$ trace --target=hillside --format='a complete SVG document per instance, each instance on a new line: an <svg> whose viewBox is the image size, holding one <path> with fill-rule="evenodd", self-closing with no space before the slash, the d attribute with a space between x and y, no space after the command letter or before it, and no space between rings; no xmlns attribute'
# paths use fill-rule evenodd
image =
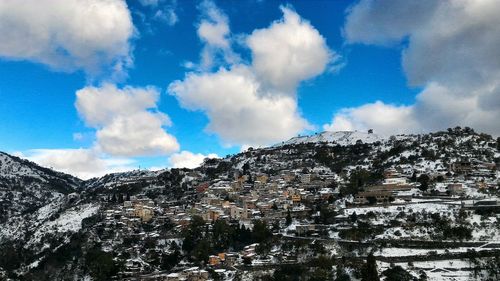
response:
<svg viewBox="0 0 500 281"><path fill-rule="evenodd" d="M301 136L292 138L289 140L275 145L276 148L278 146L311 143L324 143L335 144L344 146L353 145L360 141L363 143L372 143L384 140L384 137L373 133L369 133L354 131L342 131L334 132L327 131L308 136Z"/></svg>
<svg viewBox="0 0 500 281"><path fill-rule="evenodd" d="M170 273L191 276L184 269L196 266L209 270L222 269L230 276L251 280L259 270L251 274L244 270L246 255L242 247L258 242L269 248L255 250L250 266L263 264L281 270L281 260L290 259L300 268L325 251L329 258L349 261L344 265L355 272L360 259L364 259L369 251L376 251L377 259L388 261L404 260L417 262L424 255L438 259L446 255L456 259L463 256L469 245L482 245L500 239L497 218L492 213L478 214L463 209L476 201L497 200L499 188L500 141L491 136L456 127L446 131L417 135L401 135L384 138L372 133L350 132L325 132L311 136L298 137L268 148L254 149L220 159L208 159L197 169L168 169L154 172L136 171L112 174L86 181L41 167L34 163L0 152L0 194L3 218L0 222L0 276L8 276L12 279L63 280L71 279L104 280L113 276L130 280L144 276L166 277ZM446 245L448 251L424 248L410 251L415 257L402 254L406 251L386 243L402 237L413 243L440 243L450 238L466 240L459 249ZM207 265L208 256L219 251L227 251L239 257L234 266L216 267ZM310 250L288 242L289 237L306 240L321 237L326 248ZM360 199L363 194L385 186L397 186L397 192L382 191L387 200L379 203L376 198ZM351 253L349 241L371 245ZM254 228L261 221L266 223L257 235ZM302 280L309 280L305 266ZM106 271L96 262L106 265ZM310 230L302 233L304 225ZM492 253L486 249L484 255Z"/></svg>
<svg viewBox="0 0 500 281"><path fill-rule="evenodd" d="M81 187L83 181L75 177L48 169L26 160L0 152L0 223L12 217L33 212L49 203L77 190Z"/></svg>

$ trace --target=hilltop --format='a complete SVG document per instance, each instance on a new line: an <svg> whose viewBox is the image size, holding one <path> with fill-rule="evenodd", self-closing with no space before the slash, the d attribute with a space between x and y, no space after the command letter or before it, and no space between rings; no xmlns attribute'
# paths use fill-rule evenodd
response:
<svg viewBox="0 0 500 281"><path fill-rule="evenodd" d="M378 141L382 141L386 138L371 132L345 131L336 131L338 132L324 131L326 132L317 133L313 135L307 136L299 136L275 145L275 147L278 146L299 144L312 143L326 143L342 145L342 146L355 145L359 140L363 143L373 143Z"/></svg>

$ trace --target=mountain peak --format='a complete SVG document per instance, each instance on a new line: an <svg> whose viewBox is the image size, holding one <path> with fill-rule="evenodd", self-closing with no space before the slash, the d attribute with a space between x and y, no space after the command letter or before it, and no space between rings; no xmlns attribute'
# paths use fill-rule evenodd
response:
<svg viewBox="0 0 500 281"><path fill-rule="evenodd" d="M386 139L385 137L370 132L350 131L324 131L324 132L313 134L315 135L304 136L300 136L289 139L289 140L276 145L274 146L291 145L295 144L312 143L329 143L336 144L344 146L349 145L354 145L357 141L361 141L364 143L372 143Z"/></svg>

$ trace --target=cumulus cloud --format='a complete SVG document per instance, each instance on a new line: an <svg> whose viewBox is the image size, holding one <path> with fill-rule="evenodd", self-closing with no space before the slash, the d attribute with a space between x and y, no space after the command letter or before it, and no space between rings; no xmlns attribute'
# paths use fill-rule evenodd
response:
<svg viewBox="0 0 500 281"><path fill-rule="evenodd" d="M339 113L334 116L331 124L325 124L322 129L329 131L346 131L361 130L365 131L369 129L376 128L378 133L382 135L389 135L395 133L407 133L414 129L418 126L413 115L413 111L411 106L401 106L386 104L380 101L358 107L342 109Z"/></svg>
<svg viewBox="0 0 500 281"><path fill-rule="evenodd" d="M20 157L26 158L43 166L62 172L74 175L82 179L88 179L94 177L99 177L109 173L122 172L133 169L134 160L123 158L112 158L101 155L95 150L91 149L35 149L16 154Z"/></svg>
<svg viewBox="0 0 500 281"><path fill-rule="evenodd" d="M497 1L492 0L478 1L463 0L455 1L432 1L362 0L349 10L344 31L347 42L354 43L374 44L386 46L399 46L402 50L402 64L410 85L424 88L416 98L416 103L406 108L413 112L410 124L414 130L435 130L458 125L471 127L496 135L500 134L500 126L497 120L500 120L500 44L500 7ZM377 114L373 113L357 119L349 118L348 120L366 127ZM377 129L391 131L381 123ZM398 110L394 114L402 114Z"/></svg>
<svg viewBox="0 0 500 281"><path fill-rule="evenodd" d="M153 17L153 19L161 21L166 23L170 26L174 26L178 21L179 20L174 7L167 7L163 9L161 9L156 11Z"/></svg>
<svg viewBox="0 0 500 281"><path fill-rule="evenodd" d="M212 154L204 155L200 153L194 153L187 151L181 151L180 153L176 153L169 157L170 166L173 168L195 168L200 166L205 158L218 158L218 154Z"/></svg>
<svg viewBox="0 0 500 281"><path fill-rule="evenodd" d="M272 87L279 91L292 94L300 82L316 76L324 72L327 65L331 60L331 56L335 56L329 49L324 38L321 35L310 23L300 17L296 12L289 8L285 7L281 7L283 14L283 18L273 23L267 28L256 30L247 38L247 43L252 52L252 64L253 68L263 83Z"/></svg>
<svg viewBox="0 0 500 281"><path fill-rule="evenodd" d="M142 6L150 8L144 13L137 11L134 12L141 17L142 21L146 26L148 32L153 32L152 27L149 22L145 19L151 17L152 20L155 20L160 22L165 23L169 26L174 26L179 20L176 12L177 6L177 0L139 0L139 2Z"/></svg>
<svg viewBox="0 0 500 281"><path fill-rule="evenodd" d="M201 52L201 62L199 67L203 70L208 70L218 63L223 62L232 63L236 62L240 59L233 51L231 47L231 43L229 23L229 19L212 1L204 0L198 7L201 13L201 19L197 26L197 33L204 46Z"/></svg>
<svg viewBox="0 0 500 281"><path fill-rule="evenodd" d="M260 83L249 67L240 65L234 67L230 70L222 69L215 73L189 73L183 81L176 81L169 86L169 91L177 97L183 107L193 110L202 110L208 114L210 120L206 129L210 132L216 133L228 144L241 144L256 145L276 142L293 136L298 132L310 127L307 121L302 118L298 112L296 100L289 96L273 94L268 92L262 92Z"/></svg>
<svg viewBox="0 0 500 281"><path fill-rule="evenodd" d="M87 125L96 129L97 145L103 152L118 156L142 156L164 154L169 154L179 150L179 145L174 137L166 132L164 127L170 126L171 122L167 115L159 111L156 106L159 98L159 93L157 89L152 87L140 88L129 87L119 88L112 84L105 84L100 87L89 86L77 91L77 97L76 106L79 113Z"/></svg>
<svg viewBox="0 0 500 281"><path fill-rule="evenodd" d="M124 0L47 0L42 4L36 0L25 0L21 2L14 0L0 1L0 58L15 60L27 60L44 64L54 69L69 71L81 69L92 75L99 75L102 67L109 67L114 70L114 74L119 74L132 64L130 41L134 34L134 28L129 10Z"/></svg>
<svg viewBox="0 0 500 281"><path fill-rule="evenodd" d="M336 56L328 48L324 39L317 30L290 8L282 6L283 18L273 23L267 28L256 30L243 41L252 53L252 63L227 60L215 71L189 72L183 80L175 81L168 86L169 93L177 97L183 107L192 110L200 110L206 113L209 119L207 131L217 134L226 145L264 145L283 140L312 127L301 115L297 103L296 88L300 82L314 77L325 71L327 65L333 61ZM229 28L227 24L227 17L211 2L204 1L210 8L207 12L212 21L224 26L211 27L208 22L206 30L202 29L203 21L198 30L199 38L211 48L228 49L232 52ZM272 64L265 60L272 60Z"/></svg>

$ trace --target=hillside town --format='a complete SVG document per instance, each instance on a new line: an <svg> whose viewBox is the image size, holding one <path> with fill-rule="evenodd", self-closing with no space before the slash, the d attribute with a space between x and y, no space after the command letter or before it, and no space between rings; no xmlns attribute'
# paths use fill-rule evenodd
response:
<svg viewBox="0 0 500 281"><path fill-rule="evenodd" d="M131 280L363 280L365 274L375 274L387 280L471 280L471 276L483 280L495 280L499 275L500 236L499 161L498 142L490 137L456 127L450 131L418 136L404 135L384 139L371 133L347 132L341 134L343 139L350 135L349 143L337 144L339 134L329 136L332 140L321 142L295 139L293 144L282 144L267 148L253 149L221 159L208 159L197 169L175 169L157 172L141 171L112 175L86 182L91 188L82 193L76 192L66 195L73 202L79 202L76 211L89 214L79 218L82 224L72 231L81 235L56 236L47 241L48 233L27 241L42 254L45 247L66 239L70 244L61 244L60 255L75 251L70 245L81 243L84 236L87 251L80 254L86 262L75 269L77 274L90 275L96 280L114 279ZM12 273L27 277L57 261L34 257ZM53 233L65 233L58 228L60 220L70 220L65 211L50 215Z"/></svg>
<svg viewBox="0 0 500 281"><path fill-rule="evenodd" d="M474 251L484 254L498 253L500 233L498 226L498 214L500 210L500 202L496 196L498 189L498 175L496 163L472 159L447 164L439 161L434 166L426 164L409 168L407 164L394 165L384 170L375 181L366 180L365 170L352 170L347 180L338 174L321 166L307 165L307 159L296 159L291 162L282 160L294 153L292 149L285 152L247 151L245 157L262 159L251 164L245 162L240 169L232 169L208 181L203 171L186 171L183 178L190 187L180 200L168 201L149 198L146 193L131 196L122 194L102 197L102 201L111 203L108 208L102 210L103 222L114 234L102 243L112 251L117 242L126 239L150 239L148 243L155 241L155 250L160 245L168 245L162 250L170 251L181 247L185 232L195 216L202 219L209 232L221 221L227 226L252 230L256 221L264 223L269 229L269 234L280 239L266 242L271 244L259 248L259 243L253 243L239 247L227 247L220 252L213 248L206 252L200 263L188 263L175 272L165 272L149 277L170 280L192 280L195 271L197 280L207 280L216 273L227 278L255 267L278 266L284 263L300 263L312 258L316 253L307 251L298 255L295 248L286 252L284 241L290 242L299 241L321 245L322 253L329 257L347 252L349 243L371 241L364 251L371 251L379 261L415 258L411 271L429 269L424 266L414 266L418 259L430 255L442 256L447 251L448 255L460 257ZM142 255L135 249L130 249L123 274L133 279L140 273L148 271L148 254ZM379 248L383 244L390 244L403 240L418 244L454 241L457 248L452 248L414 251L404 248L405 244ZM454 271L452 266L441 266L427 271L429 277L447 270ZM166 223L170 224L171 229L165 233L154 229ZM141 224L151 225L152 231L137 232ZM300 154L314 157L314 151L306 149ZM469 272L457 272L455 277L467 277ZM207 160L205 168L220 166ZM442 230L431 226L437 223L443 223ZM381 268L389 267L392 262L380 263ZM208 275L207 268L213 270Z"/></svg>

